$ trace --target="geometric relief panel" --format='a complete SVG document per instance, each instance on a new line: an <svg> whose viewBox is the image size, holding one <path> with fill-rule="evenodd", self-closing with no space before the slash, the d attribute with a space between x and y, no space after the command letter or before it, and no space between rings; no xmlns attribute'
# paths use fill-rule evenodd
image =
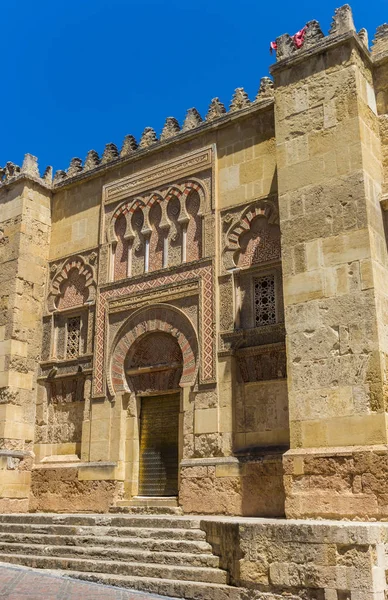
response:
<svg viewBox="0 0 388 600"><path fill-rule="evenodd" d="M124 296L129 296L148 291L154 293L159 288L183 282L197 280L200 284L200 326L199 337L200 351L199 355L200 377L201 383L210 383L215 381L214 332L214 289L212 261L205 261L200 265L190 266L190 265L178 267L172 272L149 274L130 284L126 281L119 287L100 290L97 310L94 367L93 396L105 396L107 357L108 302Z"/></svg>

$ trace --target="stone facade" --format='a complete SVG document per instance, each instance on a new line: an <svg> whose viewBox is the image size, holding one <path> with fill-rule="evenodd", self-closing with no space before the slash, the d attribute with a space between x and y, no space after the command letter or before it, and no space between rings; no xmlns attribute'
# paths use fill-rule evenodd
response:
<svg viewBox="0 0 388 600"><path fill-rule="evenodd" d="M84 162L75 157L66 171L39 173L36 159L28 154L21 168L9 162L0 172L0 276L1 280L0 351L0 511L104 511L139 501L139 479L146 450L142 446L142 398L179 394L177 448L178 504L190 513L303 518L388 519L387 458L388 255L386 234L388 118L388 26L379 27L371 52L365 31L356 32L349 6L336 10L330 33L325 37L316 21L307 23L301 48L286 34L277 40L277 61L252 102L242 87L235 90L229 110L215 97L204 121L196 109L190 109L182 126L169 116L160 137L147 126L139 143L129 134L120 149L108 143L101 158L91 149ZM272 579L286 577L274 567Z"/></svg>

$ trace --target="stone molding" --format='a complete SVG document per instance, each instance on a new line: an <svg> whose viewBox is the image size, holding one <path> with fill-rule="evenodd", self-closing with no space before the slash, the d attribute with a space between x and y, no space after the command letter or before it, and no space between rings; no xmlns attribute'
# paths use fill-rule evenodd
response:
<svg viewBox="0 0 388 600"><path fill-rule="evenodd" d="M100 288L97 309L95 343L94 366L93 397L101 397L105 395L106 383L106 373L108 366L105 346L108 338L108 326L109 302L115 301L142 293L146 295L148 293L156 294L160 288L162 291L173 285L192 283L195 279L198 283L199 289L199 310L200 322L199 345L199 370L201 383L215 383L215 362L214 327L215 316L214 297L214 277L212 261L203 260L192 264L185 264L170 270L149 273L136 278Z"/></svg>
<svg viewBox="0 0 388 600"><path fill-rule="evenodd" d="M143 307L130 316L117 335L113 344L113 350L111 355L109 373L107 382L111 397L118 393L131 392L127 384L124 365L127 354L134 342L138 342L144 335L157 331L167 333L175 337L181 349L183 360L183 370L180 382L181 387L194 385L197 373L197 367L198 343L196 334L192 324L184 313L177 308L167 304L157 304L150 307Z"/></svg>
<svg viewBox="0 0 388 600"><path fill-rule="evenodd" d="M112 314L152 305L156 303L160 303L164 301L171 301L192 296L198 296L200 292L199 281L194 279L193 281L182 284L169 285L165 288L159 288L154 291L150 291L144 294L140 293L127 296L123 298L110 300L108 303L108 313Z"/></svg>
<svg viewBox="0 0 388 600"><path fill-rule="evenodd" d="M85 286L88 291L87 303L91 304L95 302L96 294L96 279L95 263L97 259L97 252L93 251L85 255L77 254L63 260L52 262L49 268L49 275L48 310L51 312L58 310L57 306L58 300L61 295L61 286L68 278L69 272L74 269L77 269L78 273L85 277Z"/></svg>
<svg viewBox="0 0 388 600"><path fill-rule="evenodd" d="M251 329L240 329L233 331L226 331L220 332L219 356L234 354L237 350L241 350L244 348L248 348L262 346L270 347L274 344L283 343L286 335L284 323L276 323L278 324L269 325Z"/></svg>
<svg viewBox="0 0 388 600"><path fill-rule="evenodd" d="M150 189L155 185L159 186L168 183L173 180L182 178L212 167L214 158L214 147L208 147L162 164L140 172L107 185L103 189L103 203L108 204Z"/></svg>

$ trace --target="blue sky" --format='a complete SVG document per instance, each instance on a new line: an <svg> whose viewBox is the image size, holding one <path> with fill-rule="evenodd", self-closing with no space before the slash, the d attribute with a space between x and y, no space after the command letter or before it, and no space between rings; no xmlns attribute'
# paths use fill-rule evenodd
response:
<svg viewBox="0 0 388 600"><path fill-rule="evenodd" d="M166 116L175 116L181 123L188 108L195 106L205 116L210 99L217 96L228 106L235 87L243 86L253 100L261 77L266 75L273 60L268 51L270 41L285 32L293 34L309 20L317 19L327 34L334 10L341 2L331 0L290 2L285 0L263 2L259 0L84 0L14 0L3 5L1 19L0 53L2 57L0 166L9 160L20 164L26 151L38 156L41 172L49 164L65 170L73 156L84 158L88 150L93 148L101 154L106 143L113 142L120 146L125 135L131 132L138 140L145 126L154 127L159 135ZM366 27L372 41L377 26L388 21L388 0L354 0L352 6L357 29Z"/></svg>

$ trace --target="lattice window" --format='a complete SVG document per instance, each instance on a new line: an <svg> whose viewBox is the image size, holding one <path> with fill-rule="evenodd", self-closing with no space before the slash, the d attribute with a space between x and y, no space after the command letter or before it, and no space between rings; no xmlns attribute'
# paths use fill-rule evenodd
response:
<svg viewBox="0 0 388 600"><path fill-rule="evenodd" d="M255 320L255 326L258 327L277 323L276 314L275 275L268 275L254 279L254 298Z"/></svg>
<svg viewBox="0 0 388 600"><path fill-rule="evenodd" d="M68 358L75 358L79 356L80 348L80 339L81 321L81 317L77 316L78 317L72 317L67 320L67 333L66 356Z"/></svg>

